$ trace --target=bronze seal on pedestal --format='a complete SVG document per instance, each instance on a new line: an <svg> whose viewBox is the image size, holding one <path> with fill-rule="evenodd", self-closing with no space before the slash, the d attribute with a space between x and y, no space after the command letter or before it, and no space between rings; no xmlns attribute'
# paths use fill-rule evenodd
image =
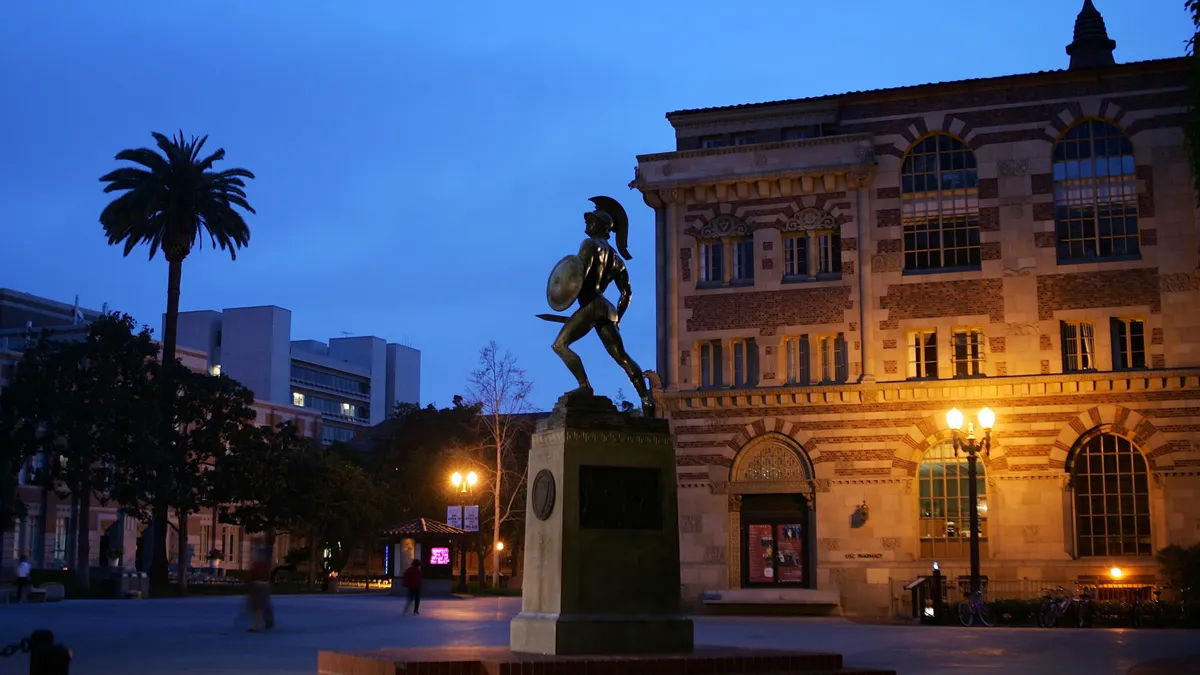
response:
<svg viewBox="0 0 1200 675"><path fill-rule="evenodd" d="M548 519L553 512L556 499L556 484L552 473L547 469L542 469L535 477L532 488L532 505L535 516L540 520L544 521Z"/></svg>

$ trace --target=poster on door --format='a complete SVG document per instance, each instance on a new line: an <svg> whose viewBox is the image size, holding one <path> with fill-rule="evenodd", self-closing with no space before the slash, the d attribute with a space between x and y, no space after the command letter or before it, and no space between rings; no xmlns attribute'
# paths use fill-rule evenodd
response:
<svg viewBox="0 0 1200 675"><path fill-rule="evenodd" d="M464 506L463 524L462 529L471 532L479 532L479 506Z"/></svg>
<svg viewBox="0 0 1200 675"><path fill-rule="evenodd" d="M772 525L752 524L748 526L748 582L753 583L770 583L774 581L774 568L773 561L775 549L775 544Z"/></svg>
<svg viewBox="0 0 1200 675"><path fill-rule="evenodd" d="M784 524L776 526L777 532L777 564L778 582L783 583L804 583L803 548L803 530L801 524Z"/></svg>

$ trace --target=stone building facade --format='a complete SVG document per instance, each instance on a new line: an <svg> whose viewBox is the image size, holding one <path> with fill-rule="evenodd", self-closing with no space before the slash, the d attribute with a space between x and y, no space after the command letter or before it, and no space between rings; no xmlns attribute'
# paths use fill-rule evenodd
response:
<svg viewBox="0 0 1200 675"><path fill-rule="evenodd" d="M671 113L677 151L639 156L634 186L655 211L658 255L657 394L676 435L685 593L693 599L716 590L725 601L837 602L847 613L880 614L894 611L898 587L939 564L950 577L968 573L966 460L953 452L945 413L957 407L972 421L984 406L997 413L991 451L980 463L982 570L997 589L1003 580L1077 581L1120 567L1127 580L1156 576L1155 550L1200 542L1200 274L1195 203L1182 132L1190 64L1186 58L1117 64L1102 20L1089 0L1077 21L1067 70Z"/></svg>

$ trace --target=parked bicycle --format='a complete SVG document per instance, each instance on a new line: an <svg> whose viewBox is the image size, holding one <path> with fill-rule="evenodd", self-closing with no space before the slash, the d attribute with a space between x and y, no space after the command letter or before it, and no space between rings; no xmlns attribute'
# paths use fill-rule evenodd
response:
<svg viewBox="0 0 1200 675"><path fill-rule="evenodd" d="M982 626L991 627L995 625L995 616L992 610L983 599L982 592L976 590L970 598L966 598L959 603L958 610L959 619L963 626L971 627L977 619Z"/></svg>
<svg viewBox="0 0 1200 675"><path fill-rule="evenodd" d="M1161 627L1163 615L1163 606L1161 600L1161 589L1152 587L1146 587L1139 590L1134 598L1131 615L1133 628L1145 628L1147 616L1153 617L1156 627ZM1153 601L1143 601L1143 595L1149 591L1154 597Z"/></svg>
<svg viewBox="0 0 1200 675"><path fill-rule="evenodd" d="M1058 586L1052 589L1045 589L1045 594L1039 612L1039 626L1048 628L1057 626L1061 623L1068 624L1062 620L1073 613L1074 623L1080 627L1086 627L1091 624L1092 616L1092 599L1085 589L1081 589L1078 598L1068 589Z"/></svg>
<svg viewBox="0 0 1200 675"><path fill-rule="evenodd" d="M1170 626L1187 627L1191 625L1193 610L1190 588L1168 585L1160 587L1147 587L1134 599L1131 615L1133 628L1145 628L1151 621L1154 628L1162 628ZM1170 602L1162 600L1163 590L1173 590L1176 598ZM1152 600L1142 598L1145 591L1154 596Z"/></svg>

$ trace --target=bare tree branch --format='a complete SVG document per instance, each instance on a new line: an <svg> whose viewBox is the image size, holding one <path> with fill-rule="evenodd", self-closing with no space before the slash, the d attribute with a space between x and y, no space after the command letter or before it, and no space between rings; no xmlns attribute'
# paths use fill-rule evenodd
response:
<svg viewBox="0 0 1200 675"><path fill-rule="evenodd" d="M492 479L488 482L492 498L493 554L493 584L497 586L499 577L499 552L495 545L500 539L501 525L515 517L513 506L518 500L525 482L523 472L517 480L510 475L519 472L511 467L522 464L515 456L515 440L526 421L523 415L533 411L529 399L533 385L525 379L525 371L518 366L516 357L509 351L502 352L493 340L481 349L478 369L471 374L468 384L468 402L479 407L481 424L490 449L487 464Z"/></svg>

